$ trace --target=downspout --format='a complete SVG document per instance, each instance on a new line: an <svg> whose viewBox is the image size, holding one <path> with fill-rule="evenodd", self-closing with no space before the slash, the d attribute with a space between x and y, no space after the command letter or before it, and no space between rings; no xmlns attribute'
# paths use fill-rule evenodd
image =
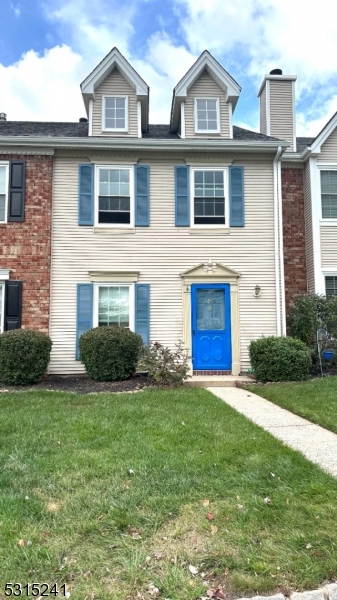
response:
<svg viewBox="0 0 337 600"><path fill-rule="evenodd" d="M285 289L284 266L284 249L283 226L283 213L282 190L281 165L281 162L279 159L278 164L278 197L279 219L279 230L280 242L279 246L280 258L280 268L281 290L281 335L286 337L286 310Z"/></svg>
<svg viewBox="0 0 337 600"><path fill-rule="evenodd" d="M278 162L282 152L282 147L279 146L273 162L274 188L274 243L275 265L275 281L276 303L276 314L277 332L277 336L281 336L281 325L280 302L280 290L279 247L279 231L278 222L279 218L278 209L278 198L279 194L278 189Z"/></svg>

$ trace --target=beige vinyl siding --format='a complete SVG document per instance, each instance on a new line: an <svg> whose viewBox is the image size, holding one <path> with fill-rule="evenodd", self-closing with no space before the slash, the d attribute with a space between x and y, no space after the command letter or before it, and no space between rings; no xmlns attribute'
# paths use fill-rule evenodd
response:
<svg viewBox="0 0 337 600"><path fill-rule="evenodd" d="M325 162L330 161L336 163L337 161L337 129L335 129L327 139L321 146L321 154L317 157L317 161L323 161Z"/></svg>
<svg viewBox="0 0 337 600"><path fill-rule="evenodd" d="M182 161L172 161L168 155L145 158L140 162L150 165L150 227L136 228L135 233L114 234L111 230L77 226L78 186L78 163L87 161L68 158L56 158L54 167L52 251L52 292L50 334L53 342L50 373L80 373L84 371L82 364L74 359L76 322L76 284L89 282L89 270L127 270L140 272L139 282L150 283L151 308L150 338L171 347L183 337L182 282L181 273L211 259L241 273L239 280L240 344L243 371L249 367L248 345L251 340L263 336L276 335L275 280L273 221L273 173L271 160L234 160L234 164L244 165L245 171L245 228L231 228L230 234L218 234L208 231L201 234L191 233L189 228L175 228L174 191L174 166ZM256 283L262 288L261 298L254 298L253 293ZM130 155L129 164L134 163L135 157ZM116 163L116 157L111 154L111 163ZM197 159L198 166L202 160L200 155ZM123 164L128 163L124 155Z"/></svg>
<svg viewBox="0 0 337 600"><path fill-rule="evenodd" d="M116 68L99 87L95 92L95 98L93 102L93 115L92 136L131 136L136 137L138 136L137 113L137 104L136 93ZM110 131L106 132L102 132L102 95L123 95L128 96L128 133L118 132L115 133Z"/></svg>
<svg viewBox="0 0 337 600"><path fill-rule="evenodd" d="M266 89L266 85L265 85L262 92L260 96L260 133L267 135L268 135L267 130L267 120Z"/></svg>
<svg viewBox="0 0 337 600"><path fill-rule="evenodd" d="M293 88L292 81L284 81L270 80L270 135L287 141L291 144L287 151L293 151L294 124L293 121Z"/></svg>
<svg viewBox="0 0 337 600"><path fill-rule="evenodd" d="M308 291L314 293L315 289L314 270L313 238L313 226L312 217L311 196L310 173L310 165L308 161L304 167L304 205L305 227L306 262L307 268Z"/></svg>
<svg viewBox="0 0 337 600"><path fill-rule="evenodd" d="M198 137L214 137L222 136L226 138L230 138L229 107L226 101L226 94L214 81L206 71L203 71L198 79L188 91L185 106L185 138ZM194 104L194 98L210 97L219 99L220 113L220 134L213 133L201 134L196 134L195 131Z"/></svg>
<svg viewBox="0 0 337 600"><path fill-rule="evenodd" d="M324 227L320 227L321 249L321 256L322 268L331 268L335 270L337 267L337 227L331 226L326 227L322 226Z"/></svg>

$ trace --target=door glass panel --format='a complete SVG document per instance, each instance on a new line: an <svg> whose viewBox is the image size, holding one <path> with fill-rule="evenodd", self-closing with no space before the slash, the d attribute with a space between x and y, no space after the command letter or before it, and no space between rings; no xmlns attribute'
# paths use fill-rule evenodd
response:
<svg viewBox="0 0 337 600"><path fill-rule="evenodd" d="M225 330L225 315L224 290L220 289L196 289L197 303L197 330Z"/></svg>

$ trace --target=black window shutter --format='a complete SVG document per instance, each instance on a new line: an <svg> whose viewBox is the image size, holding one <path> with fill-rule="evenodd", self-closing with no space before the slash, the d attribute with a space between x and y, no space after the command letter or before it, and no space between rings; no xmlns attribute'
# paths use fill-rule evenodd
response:
<svg viewBox="0 0 337 600"><path fill-rule="evenodd" d="M8 218L8 222L17 222L24 221L25 186L25 162L23 161L14 160L10 162L9 185L9 195Z"/></svg>
<svg viewBox="0 0 337 600"><path fill-rule="evenodd" d="M5 305L4 326L4 330L6 331L14 329L17 329L21 327L21 318L22 296L22 281L5 281Z"/></svg>

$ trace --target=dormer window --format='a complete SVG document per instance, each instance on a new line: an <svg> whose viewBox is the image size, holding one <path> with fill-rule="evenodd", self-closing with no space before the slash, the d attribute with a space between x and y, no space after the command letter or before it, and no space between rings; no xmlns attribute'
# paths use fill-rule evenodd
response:
<svg viewBox="0 0 337 600"><path fill-rule="evenodd" d="M218 98L195 98L195 133L220 133L219 103Z"/></svg>
<svg viewBox="0 0 337 600"><path fill-rule="evenodd" d="M123 132L128 132L128 96L103 96L102 119L102 131Z"/></svg>

